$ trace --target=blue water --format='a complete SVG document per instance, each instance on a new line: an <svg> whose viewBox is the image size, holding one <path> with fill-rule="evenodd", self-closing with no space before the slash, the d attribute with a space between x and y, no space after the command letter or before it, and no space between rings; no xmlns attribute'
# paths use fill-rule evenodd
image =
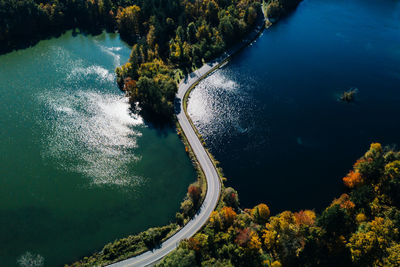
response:
<svg viewBox="0 0 400 267"><path fill-rule="evenodd" d="M400 144L399 132L400 96L400 1L356 0L351 1L337 0L306 0L301 3L296 11L269 29L254 43L232 59L230 63L201 82L191 95L188 111L211 151L221 163L230 186L238 190L242 206L250 207L260 202L266 202L275 213L284 210L313 209L320 210L344 190L341 179L348 171L356 159L367 150L371 142L380 142L385 145ZM341 92L357 87L356 102L348 104L338 101Z"/></svg>

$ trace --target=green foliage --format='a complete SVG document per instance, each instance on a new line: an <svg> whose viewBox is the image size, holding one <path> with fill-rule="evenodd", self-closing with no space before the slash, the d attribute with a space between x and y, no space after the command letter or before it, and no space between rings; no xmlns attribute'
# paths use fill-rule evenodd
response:
<svg viewBox="0 0 400 267"><path fill-rule="evenodd" d="M321 215L318 219L317 224L321 227L326 230L326 231L329 236L335 236L346 235L352 231L354 227L354 223L348 213L338 205L333 205L332 207L328 207Z"/></svg>
<svg viewBox="0 0 400 267"><path fill-rule="evenodd" d="M102 28L114 29L115 25L115 20L114 15L118 6L123 6L131 1L119 0L56 0L43 1L33 0L27 0L23 1L15 0L0 0L0 53L6 52L33 44L42 39L50 36L59 34L68 29L78 27L85 31L96 32Z"/></svg>
<svg viewBox="0 0 400 267"><path fill-rule="evenodd" d="M168 257L164 260L157 266L164 267L189 267L196 266L195 251L180 247L168 255Z"/></svg>

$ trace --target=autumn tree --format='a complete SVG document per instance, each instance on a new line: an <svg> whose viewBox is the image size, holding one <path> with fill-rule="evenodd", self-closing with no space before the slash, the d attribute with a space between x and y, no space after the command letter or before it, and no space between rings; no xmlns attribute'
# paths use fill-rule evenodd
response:
<svg viewBox="0 0 400 267"><path fill-rule="evenodd" d="M202 191L200 187L196 184L193 184L188 187L188 195L189 197L197 208L198 204L199 205L201 199L201 195Z"/></svg>
<svg viewBox="0 0 400 267"><path fill-rule="evenodd" d="M251 213L254 219L257 223L262 224L266 223L270 214L270 212L269 207L265 204L259 204L252 209Z"/></svg>
<svg viewBox="0 0 400 267"><path fill-rule="evenodd" d="M318 218L317 223L319 226L326 230L328 237L336 237L342 235L346 235L351 232L354 228L354 223L352 219L348 213L337 204L331 206L324 210L320 217Z"/></svg>
<svg viewBox="0 0 400 267"><path fill-rule="evenodd" d="M237 209L239 205L238 192L231 187L227 187L224 191L223 196L223 200L227 206L229 206L235 209Z"/></svg>
<svg viewBox="0 0 400 267"><path fill-rule="evenodd" d="M352 235L349 241L348 246L351 252L353 262L357 265L364 266L382 266L382 255L387 255L387 250L394 244L394 240L398 240L399 229L396 228L391 220L377 217L372 221L361 226L357 232Z"/></svg>
<svg viewBox="0 0 400 267"><path fill-rule="evenodd" d="M354 187L362 185L364 182L362 178L360 173L356 171L357 172L351 171L347 174L347 176L343 178L343 181L346 187L350 188L354 188Z"/></svg>
<svg viewBox="0 0 400 267"><path fill-rule="evenodd" d="M136 40L140 33L140 11L141 11L140 7L136 5L132 5L122 9L119 9L116 17L117 19L118 30L122 36L131 42L133 42Z"/></svg>

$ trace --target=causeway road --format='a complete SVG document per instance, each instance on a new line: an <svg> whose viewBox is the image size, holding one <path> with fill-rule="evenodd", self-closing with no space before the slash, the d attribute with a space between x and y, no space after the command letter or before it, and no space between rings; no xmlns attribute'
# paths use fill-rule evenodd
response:
<svg viewBox="0 0 400 267"><path fill-rule="evenodd" d="M221 190L221 182L216 169L191 125L189 115L186 114L183 106L184 96L199 81L207 76L221 65L231 56L236 53L256 39L264 28L264 24L260 23L247 37L247 38L233 47L222 55L217 59L211 62L205 64L200 68L186 76L184 80L179 84L176 102L178 107L176 110L176 117L205 175L207 182L207 191L205 199L197 214L180 230L174 235L165 241L157 248L126 260L115 263L108 266L115 267L134 267L151 266L176 249L180 241L190 238L198 232L207 221L216 206L218 202Z"/></svg>

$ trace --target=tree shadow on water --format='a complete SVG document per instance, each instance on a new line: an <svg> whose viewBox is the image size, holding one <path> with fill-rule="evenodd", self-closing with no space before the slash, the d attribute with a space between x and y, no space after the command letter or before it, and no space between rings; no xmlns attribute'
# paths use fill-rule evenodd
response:
<svg viewBox="0 0 400 267"><path fill-rule="evenodd" d="M165 137L172 132L175 131L175 117L173 116L170 117L157 114L148 110L144 109L139 110L136 106L132 104L130 108L130 110L133 114L137 114L142 117L144 123L149 129L153 129L156 130L157 135L163 137Z"/></svg>

